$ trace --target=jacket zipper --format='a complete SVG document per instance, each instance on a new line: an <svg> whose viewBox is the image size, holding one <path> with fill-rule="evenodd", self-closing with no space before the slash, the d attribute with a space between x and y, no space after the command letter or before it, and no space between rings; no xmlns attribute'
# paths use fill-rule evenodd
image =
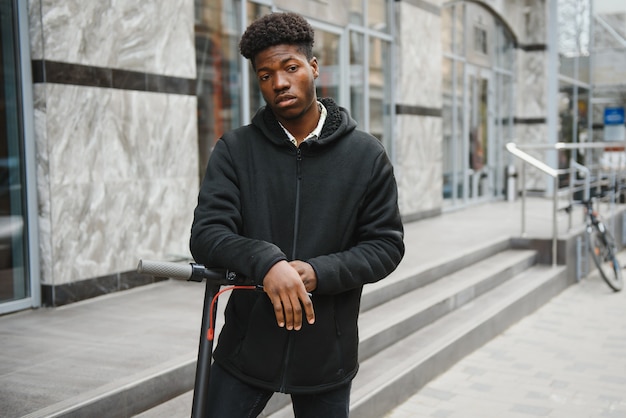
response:
<svg viewBox="0 0 626 418"><path fill-rule="evenodd" d="M302 177L301 172L301 168L302 156L301 149L298 147L296 151L296 188L295 211L293 243L292 255L291 259L295 261L297 246L297 241L299 221L300 191L301 181ZM293 333L289 331L286 353L283 366L283 373L280 392L285 393L287 382L287 377L289 362L291 354L292 346Z"/></svg>
<svg viewBox="0 0 626 418"><path fill-rule="evenodd" d="M302 157L301 150L302 149L298 148L296 154L296 190L295 207L295 211L293 243L292 252L292 260L295 260L297 247L297 240L299 225L299 217L300 195L301 180L302 178L301 171L301 167Z"/></svg>

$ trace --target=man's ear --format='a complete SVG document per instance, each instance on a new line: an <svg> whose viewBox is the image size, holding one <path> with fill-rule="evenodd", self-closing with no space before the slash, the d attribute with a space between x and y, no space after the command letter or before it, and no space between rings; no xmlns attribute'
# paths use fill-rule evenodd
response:
<svg viewBox="0 0 626 418"><path fill-rule="evenodd" d="M316 57L313 57L309 62L309 63L313 70L313 73L314 79L318 78L319 74L319 67L318 62Z"/></svg>

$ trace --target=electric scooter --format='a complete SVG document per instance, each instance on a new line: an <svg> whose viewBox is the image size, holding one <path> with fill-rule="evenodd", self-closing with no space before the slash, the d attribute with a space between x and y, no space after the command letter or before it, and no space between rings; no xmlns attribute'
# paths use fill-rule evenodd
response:
<svg viewBox="0 0 626 418"><path fill-rule="evenodd" d="M201 418L206 416L208 391L210 382L210 371L218 297L223 292L235 289L263 289L254 285L252 280L223 269L209 269L200 264L192 263L186 265L169 262L140 260L137 269L138 273L152 275L158 277L164 277L182 279L189 281L200 282L206 279L206 284L199 347L196 370L191 418ZM228 287L221 289L222 285Z"/></svg>

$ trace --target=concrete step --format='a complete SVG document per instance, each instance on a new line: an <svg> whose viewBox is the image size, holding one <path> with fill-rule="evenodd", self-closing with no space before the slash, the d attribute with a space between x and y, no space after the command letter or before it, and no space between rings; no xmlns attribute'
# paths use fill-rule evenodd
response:
<svg viewBox="0 0 626 418"><path fill-rule="evenodd" d="M510 240L496 239L480 243L476 246L459 251L453 251L437 254L435 258L425 261L423 259L406 257L394 272L384 279L376 283L370 284L364 287L361 303L361 312L367 311L417 288L434 282L439 279L510 248Z"/></svg>
<svg viewBox="0 0 626 418"><path fill-rule="evenodd" d="M351 398L351 418L379 418L404 401L431 380L516 322L542 305L566 286L565 267L534 266L510 280L381 351L362 363L358 374L353 383ZM290 407L286 406L268 417L275 418L288 418L293 416Z"/></svg>
<svg viewBox="0 0 626 418"><path fill-rule="evenodd" d="M387 372L389 359L414 358L414 349L407 347L404 341L411 338L422 339L421 334L433 329L451 335L464 335L466 329L454 329L457 325L468 326L449 319L458 317L461 311L466 312L465 306L475 306L477 310L489 310L491 301L498 304L493 320L513 323L521 317L511 321L497 317L509 306L505 303L500 307L501 301L516 301L510 294L506 299L490 295L500 295L504 289L520 298L526 298L528 277L539 277L550 281L555 273L564 274L565 269L547 269L541 266L535 266L536 252L529 250L507 250L477 262L430 284L414 290L390 302L360 314L360 356L361 368L353 384L352 397L353 404L359 399L359 395L373 389L370 383L364 391L359 386L364 382L376 381L380 386L389 389L371 401L374 405L359 407L363 412L381 405L382 409L370 416L377 417L396 406L395 399L405 389L396 385ZM265 409L269 417L284 418L292 416L288 397L278 397ZM449 357L424 363L429 370L446 370L462 357L453 358ZM496 333L482 333L481 345L494 337ZM400 369L411 369L411 364L401 363ZM464 347L452 347L455 353L463 352ZM408 391L407 396L416 392L419 387ZM419 377L429 376L419 369ZM433 347L439 347L431 337L426 337L432 340ZM395 394L390 399L384 398L390 393ZM393 367L394 373L398 373L399 368ZM431 375L424 383L434 377L438 374ZM275 409L283 404L282 408L274 413ZM381 380L375 376L386 376ZM369 401L359 400L367 404Z"/></svg>
<svg viewBox="0 0 626 418"><path fill-rule="evenodd" d="M428 382L449 368L459 360L499 334L511 325L538 308L566 287L565 267L534 266L526 271L400 341L363 362L353 386L351 409L351 417L356 418L382 417L387 412L416 392Z"/></svg>
<svg viewBox="0 0 626 418"><path fill-rule="evenodd" d="M506 250L455 272L427 285L415 289L385 303L360 314L359 321L360 344L359 349L359 362L363 361L392 344L420 329L502 283L535 264L536 252L531 250Z"/></svg>
<svg viewBox="0 0 626 418"><path fill-rule="evenodd" d="M374 360L395 352L394 347L399 344L406 350L404 341L429 330L439 328L433 324L447 324L445 318L454 317L458 311L469 305L475 306L477 298L482 300L505 285L508 280L521 285L525 283L525 272L531 269L531 276L544 277L544 267L534 267L537 252L529 250L511 250L501 244L463 255L454 263L447 262L440 266L445 272L442 278L431 266L415 274L412 280L392 280L390 287L397 286L400 281L406 292L382 303L378 303L360 314L360 355L361 369L353 387L353 403L362 396L359 382L368 381L371 376L367 371L373 367L371 375L386 374L373 365L379 364ZM189 392L140 415L144 418L163 416L182 417L189 413L193 392ZM277 417L292 417L289 396L276 393L261 416ZM438 369L450 367L453 363L446 360L443 365L435 364ZM414 357L413 351L409 350L403 355L410 358ZM384 401L374 398L373 402L388 406ZM462 334L464 330L452 331L451 335ZM429 277L425 280L420 274L424 274ZM378 288L385 289L381 282ZM416 392L411 389L406 395ZM367 410L370 406L360 407ZM501 298L495 297L496 303ZM551 268L546 270L555 273ZM391 380L392 391L394 384ZM389 409L397 404L393 403Z"/></svg>

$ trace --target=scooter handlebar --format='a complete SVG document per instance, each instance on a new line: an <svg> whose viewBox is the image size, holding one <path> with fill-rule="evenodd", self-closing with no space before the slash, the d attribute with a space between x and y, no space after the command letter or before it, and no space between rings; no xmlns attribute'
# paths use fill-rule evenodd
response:
<svg viewBox="0 0 626 418"><path fill-rule="evenodd" d="M191 278L193 272L193 268L191 264L184 265L179 263L145 260L140 260L137 269L137 273L152 275L158 277L164 277L188 280Z"/></svg>
<svg viewBox="0 0 626 418"><path fill-rule="evenodd" d="M238 274L224 269L207 269L204 265L195 263L183 264L170 262L158 261L140 260L137 269L137 273L152 275L158 277L166 277L191 281L201 282L205 279L219 285L255 285L254 281Z"/></svg>

